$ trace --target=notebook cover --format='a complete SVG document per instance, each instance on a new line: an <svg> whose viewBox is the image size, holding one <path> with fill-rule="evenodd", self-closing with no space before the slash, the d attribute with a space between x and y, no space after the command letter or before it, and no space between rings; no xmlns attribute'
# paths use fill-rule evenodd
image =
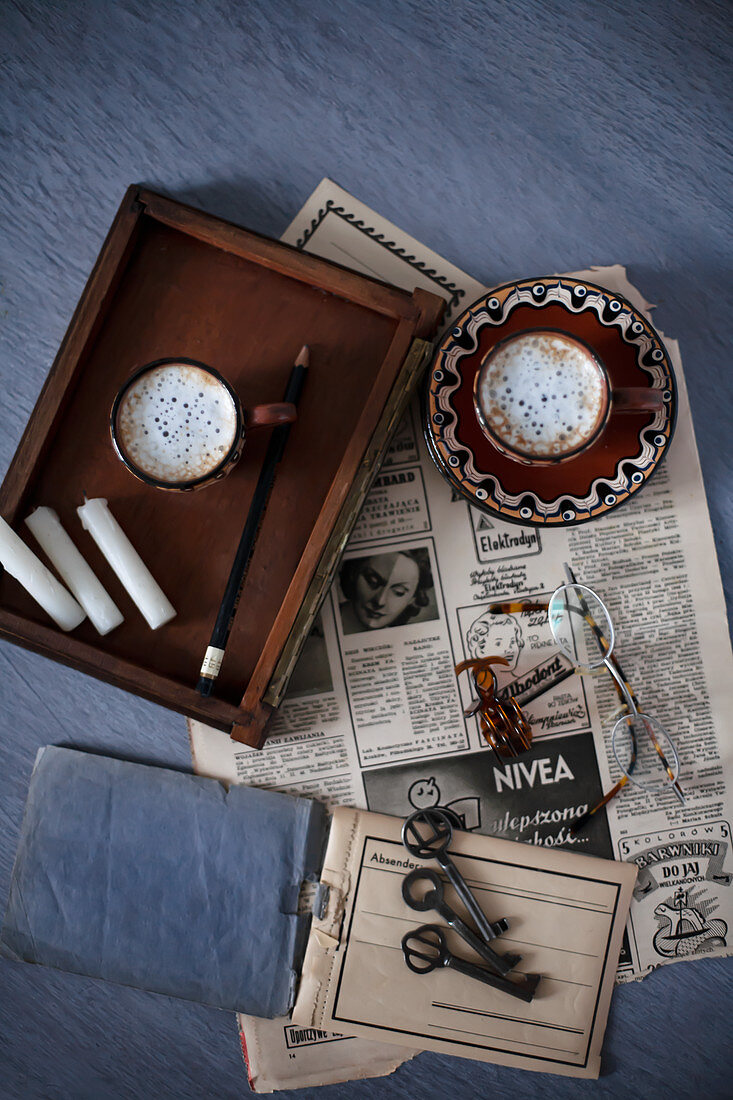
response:
<svg viewBox="0 0 733 1100"><path fill-rule="evenodd" d="M284 1016L292 1005L309 918L296 915L301 881L317 878L328 819L322 804L285 794L240 786L228 789L215 780L63 748L41 748L32 775L0 944L1 955L263 1017Z"/></svg>

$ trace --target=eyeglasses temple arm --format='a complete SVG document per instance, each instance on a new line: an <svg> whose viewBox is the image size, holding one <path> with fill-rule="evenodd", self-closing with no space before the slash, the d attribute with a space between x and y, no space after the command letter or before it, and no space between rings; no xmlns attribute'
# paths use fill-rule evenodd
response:
<svg viewBox="0 0 733 1100"><path fill-rule="evenodd" d="M589 810L574 822L569 829L570 834L574 836L583 829L597 812L607 805L607 803L617 795L629 781L628 776L623 775L610 791L606 793L596 806Z"/></svg>
<svg viewBox="0 0 733 1100"><path fill-rule="evenodd" d="M488 609L489 613L494 615L515 614L523 612L542 611L547 611L549 607L549 601L534 602L522 601L510 601L499 603L491 604Z"/></svg>

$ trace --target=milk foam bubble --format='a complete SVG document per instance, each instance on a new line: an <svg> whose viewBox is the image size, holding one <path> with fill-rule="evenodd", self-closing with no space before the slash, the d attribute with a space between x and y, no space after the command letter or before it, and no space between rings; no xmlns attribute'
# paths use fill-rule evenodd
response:
<svg viewBox="0 0 733 1100"><path fill-rule="evenodd" d="M192 481L213 471L226 457L235 441L237 430L237 412L235 402L226 387L211 373L194 365L183 363L167 363L147 371L132 383L123 396L117 411L116 428L118 442L127 457L143 472L156 480L170 484Z"/></svg>
<svg viewBox="0 0 733 1100"><path fill-rule="evenodd" d="M509 449L529 458L560 458L580 448L592 438L604 416L607 402L607 388L604 373L590 352L574 340L554 332L537 330L520 334L498 345L487 357L480 371L476 392L477 404L488 434Z"/></svg>

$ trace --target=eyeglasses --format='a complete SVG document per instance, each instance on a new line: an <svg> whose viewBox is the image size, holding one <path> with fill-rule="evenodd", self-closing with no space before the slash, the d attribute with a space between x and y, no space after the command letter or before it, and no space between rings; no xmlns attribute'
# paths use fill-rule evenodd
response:
<svg viewBox="0 0 733 1100"><path fill-rule="evenodd" d="M496 677L492 669L492 664L507 666L511 663L500 655L466 660L455 666L456 677L465 671L470 671L477 697L464 712L464 717L470 717L476 713L480 715L481 732L499 760L515 757L531 748L532 730L513 696L500 703L496 693Z"/></svg>
<svg viewBox="0 0 733 1100"><path fill-rule="evenodd" d="M604 666L610 674L624 710L614 725L611 736L611 748L623 776L597 805L575 821L571 831L577 832L630 781L651 794L671 788L681 803L685 803L685 795L678 781L679 757L671 737L657 719L641 711L634 693L614 655L615 633L609 612L598 595L591 589L577 582L571 569L565 565L567 583L558 587L547 602L510 602L492 605L489 610L492 615L546 610L553 638L563 653L571 659L580 674L594 672Z"/></svg>

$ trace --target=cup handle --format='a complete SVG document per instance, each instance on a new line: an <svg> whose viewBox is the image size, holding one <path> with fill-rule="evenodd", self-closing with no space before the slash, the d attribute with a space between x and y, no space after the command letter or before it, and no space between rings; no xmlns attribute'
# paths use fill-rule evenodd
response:
<svg viewBox="0 0 733 1100"><path fill-rule="evenodd" d="M665 406L664 391L660 390L641 387L615 389L612 393L611 398L612 412L618 412L659 411Z"/></svg>
<svg viewBox="0 0 733 1100"><path fill-rule="evenodd" d="M271 403L254 406L246 410L245 415L246 426L248 430L252 430L263 427L271 427L291 423L297 419L297 410L295 405L291 403Z"/></svg>

